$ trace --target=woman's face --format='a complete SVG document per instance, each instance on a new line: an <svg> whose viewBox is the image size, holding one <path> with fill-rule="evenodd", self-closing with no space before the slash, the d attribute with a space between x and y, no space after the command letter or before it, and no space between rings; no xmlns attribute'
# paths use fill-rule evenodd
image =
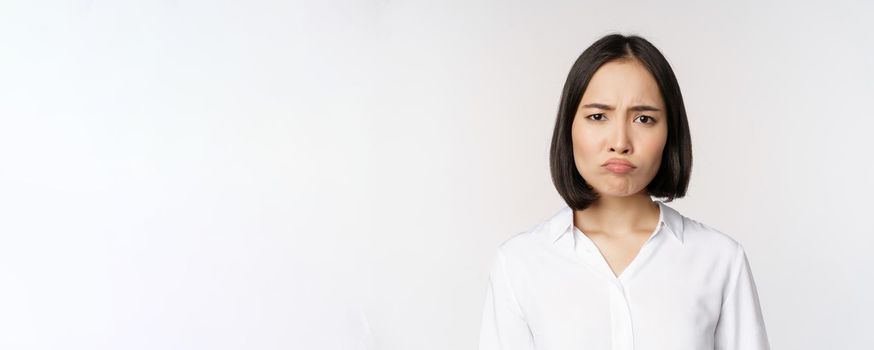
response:
<svg viewBox="0 0 874 350"><path fill-rule="evenodd" d="M590 186L602 196L627 196L643 192L658 172L667 136L667 117L662 97L656 81L645 67L637 60L610 61L603 65L595 72L584 93L572 124L572 136L574 159L577 170ZM618 167L604 166L605 162L613 158L628 160L633 165L629 170Z"/></svg>

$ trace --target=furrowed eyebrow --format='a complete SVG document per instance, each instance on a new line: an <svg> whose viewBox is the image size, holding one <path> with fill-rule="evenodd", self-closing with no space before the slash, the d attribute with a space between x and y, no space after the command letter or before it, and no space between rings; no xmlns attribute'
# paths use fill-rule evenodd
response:
<svg viewBox="0 0 874 350"><path fill-rule="evenodd" d="M661 110L653 106L645 105L637 105L629 108L630 111L659 111ZM609 105L598 103L590 103L585 105L582 107L588 108L592 108L606 110L614 110L614 107Z"/></svg>

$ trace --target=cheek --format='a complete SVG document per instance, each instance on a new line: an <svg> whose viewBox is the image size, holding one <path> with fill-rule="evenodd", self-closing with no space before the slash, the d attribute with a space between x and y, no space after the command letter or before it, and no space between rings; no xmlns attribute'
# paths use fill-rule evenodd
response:
<svg viewBox="0 0 874 350"><path fill-rule="evenodd" d="M657 168L660 164L665 144L665 138L655 137L653 138L645 139L643 144L641 144L640 152L644 154L640 154L642 159L646 159L650 164L651 167Z"/></svg>
<svg viewBox="0 0 874 350"><path fill-rule="evenodd" d="M590 159L597 159L592 156L597 156L599 151L598 140L598 135L593 134L584 128L578 128L573 130L572 135L572 139L574 152L574 156L578 161L582 161L584 162Z"/></svg>
<svg viewBox="0 0 874 350"><path fill-rule="evenodd" d="M660 154L664 148L665 140L658 138L652 138L645 141L644 149L649 155Z"/></svg>

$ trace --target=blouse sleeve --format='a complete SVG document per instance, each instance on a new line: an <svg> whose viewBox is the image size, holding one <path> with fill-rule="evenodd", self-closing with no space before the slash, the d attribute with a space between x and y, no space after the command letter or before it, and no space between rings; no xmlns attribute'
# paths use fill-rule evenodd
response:
<svg viewBox="0 0 874 350"><path fill-rule="evenodd" d="M503 255L499 246L492 262L481 322L481 327L479 341L479 350L534 350L533 336L528 326L524 315L509 282Z"/></svg>
<svg viewBox="0 0 874 350"><path fill-rule="evenodd" d="M724 295L722 307L715 331L715 350L766 350L770 349L756 286L746 254L742 246L738 243L737 252L732 267L731 277L727 284L728 288Z"/></svg>

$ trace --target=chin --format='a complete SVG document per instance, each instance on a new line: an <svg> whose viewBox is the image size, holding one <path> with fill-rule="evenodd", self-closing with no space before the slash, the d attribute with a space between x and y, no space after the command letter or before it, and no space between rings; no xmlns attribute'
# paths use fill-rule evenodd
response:
<svg viewBox="0 0 874 350"><path fill-rule="evenodd" d="M625 197L630 196L636 194L634 193L630 193L615 191L610 190L610 191L601 190L595 189L597 193L598 193L600 197Z"/></svg>
<svg viewBox="0 0 874 350"><path fill-rule="evenodd" d="M634 196L640 194L641 192L645 193L646 189L645 188L635 189L629 191L623 190L611 190L613 189L605 190L595 188L596 192L602 197L625 197Z"/></svg>

